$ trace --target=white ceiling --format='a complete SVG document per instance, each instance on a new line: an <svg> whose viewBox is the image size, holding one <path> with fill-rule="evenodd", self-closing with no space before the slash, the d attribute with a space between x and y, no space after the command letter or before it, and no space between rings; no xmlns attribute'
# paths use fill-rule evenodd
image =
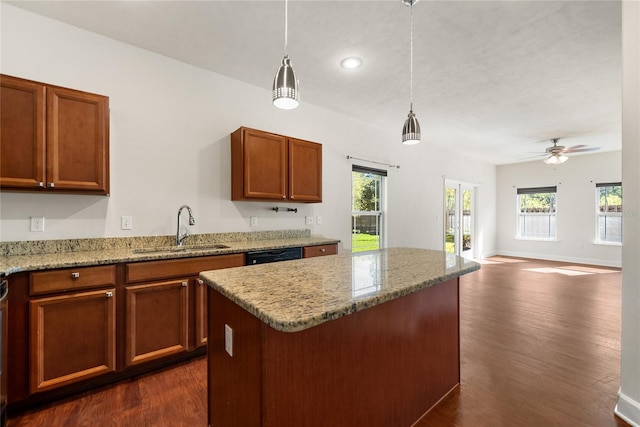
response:
<svg viewBox="0 0 640 427"><path fill-rule="evenodd" d="M449 149L495 164L518 162L546 149L549 138L559 138L562 146L585 144L606 151L621 150L621 6L619 1L421 1L414 5L414 109L422 128L422 143ZM318 105L362 120L397 129L399 148L402 126L409 109L409 33L410 9L399 0L360 1L334 1L290 0L289 9L288 52L300 82L301 102ZM9 1L13 5L269 90L284 52L284 1L237 1ZM341 70L339 61L350 54L364 59L360 70Z"/></svg>

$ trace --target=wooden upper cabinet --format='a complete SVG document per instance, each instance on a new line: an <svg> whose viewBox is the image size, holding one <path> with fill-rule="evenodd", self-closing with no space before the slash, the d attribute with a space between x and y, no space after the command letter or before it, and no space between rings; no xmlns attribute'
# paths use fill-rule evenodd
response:
<svg viewBox="0 0 640 427"><path fill-rule="evenodd" d="M275 200L297 202L322 202L322 144L302 140L242 127L231 134L232 200Z"/></svg>
<svg viewBox="0 0 640 427"><path fill-rule="evenodd" d="M50 85L9 76L0 75L0 96L2 104L0 147L1 152L0 188L4 190L25 191L45 191L88 194L109 194L109 101L108 97Z"/></svg>
<svg viewBox="0 0 640 427"><path fill-rule="evenodd" d="M45 122L46 96L45 87L41 84L0 74L0 188L24 188L31 189L44 188L45 176Z"/></svg>
<svg viewBox="0 0 640 427"><path fill-rule="evenodd" d="M322 145L316 143L290 138L288 147L289 151L288 155L289 163L289 198L293 201L318 202L322 202Z"/></svg>

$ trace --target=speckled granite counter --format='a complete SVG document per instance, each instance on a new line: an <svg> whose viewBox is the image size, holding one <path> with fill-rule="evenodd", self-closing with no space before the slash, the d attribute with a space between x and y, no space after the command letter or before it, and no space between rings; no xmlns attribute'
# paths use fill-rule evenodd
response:
<svg viewBox="0 0 640 427"><path fill-rule="evenodd" d="M459 276L478 270L479 264L439 251L401 248L394 248L370 253L337 255L204 272L200 275L208 284L208 367L209 425L259 427L270 425L319 427L348 425L373 427L410 426L460 382L459 303Z"/></svg>
<svg viewBox="0 0 640 427"><path fill-rule="evenodd" d="M299 331L396 298L479 269L479 264L441 251L403 248L394 248L370 253L350 254L290 261L286 263L259 265L249 268L234 268L200 273L201 277L213 288L275 329L287 332Z"/></svg>
<svg viewBox="0 0 640 427"><path fill-rule="evenodd" d="M259 232L204 234L190 236L185 243L185 250L171 250L176 236L158 236L123 238L79 239L14 242L0 242L0 273L6 275L23 271L27 271L129 262L182 258L210 255L219 255L290 247L309 246L339 243L338 239L330 239L310 235L310 230L284 230ZM226 248L206 248L214 244L223 244ZM155 248L160 249L167 248L167 251L149 252Z"/></svg>

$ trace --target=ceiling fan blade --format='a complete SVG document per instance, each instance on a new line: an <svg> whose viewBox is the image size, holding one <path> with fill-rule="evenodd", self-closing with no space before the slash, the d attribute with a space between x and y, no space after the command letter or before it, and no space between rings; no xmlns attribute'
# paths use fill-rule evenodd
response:
<svg viewBox="0 0 640 427"><path fill-rule="evenodd" d="M571 153L590 152L597 151L601 148L599 147L577 148L577 147L579 146L575 146L564 150L565 153Z"/></svg>

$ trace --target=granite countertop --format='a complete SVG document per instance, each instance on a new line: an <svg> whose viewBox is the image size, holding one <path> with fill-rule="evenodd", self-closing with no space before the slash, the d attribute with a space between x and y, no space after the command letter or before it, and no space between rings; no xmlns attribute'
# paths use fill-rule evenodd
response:
<svg viewBox="0 0 640 427"><path fill-rule="evenodd" d="M479 264L442 251L404 248L391 248L379 251L356 254L344 254L245 267L202 272L200 276L207 284L275 329L285 332L296 332L379 304L479 269Z"/></svg>
<svg viewBox="0 0 640 427"><path fill-rule="evenodd" d="M252 251L339 243L339 240L315 236L311 236L309 230L290 230L286 231L243 233L226 233L191 236L182 249L177 249L173 244L174 236L164 236L129 238L84 239L28 242L2 242L3 254L0 258L0 274L7 275L23 271L29 271L131 262L185 258L199 256L232 254ZM222 248L211 247L217 243L226 246Z"/></svg>

